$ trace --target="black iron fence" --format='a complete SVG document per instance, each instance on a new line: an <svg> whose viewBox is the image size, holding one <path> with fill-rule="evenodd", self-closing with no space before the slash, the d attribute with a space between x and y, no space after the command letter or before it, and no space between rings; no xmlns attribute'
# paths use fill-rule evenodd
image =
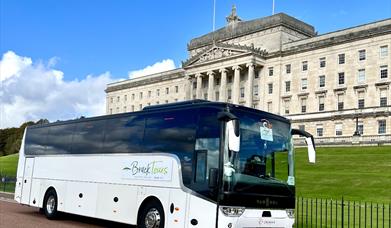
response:
<svg viewBox="0 0 391 228"><path fill-rule="evenodd" d="M14 192L15 188L16 181L16 177L2 176L0 176L0 191L7 192Z"/></svg>
<svg viewBox="0 0 391 228"><path fill-rule="evenodd" d="M390 204L352 201L347 201L342 198L342 200L310 198L297 198L296 203L296 215L295 227L299 228L304 227L348 228L391 228L391 219Z"/></svg>

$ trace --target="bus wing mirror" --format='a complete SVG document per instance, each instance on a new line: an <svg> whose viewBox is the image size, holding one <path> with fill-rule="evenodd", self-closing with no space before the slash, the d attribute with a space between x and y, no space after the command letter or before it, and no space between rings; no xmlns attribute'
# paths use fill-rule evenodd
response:
<svg viewBox="0 0 391 228"><path fill-rule="evenodd" d="M219 176L218 171L218 169L216 168L210 168L209 171L208 181L208 185L210 189L215 189L217 186L218 174Z"/></svg>
<svg viewBox="0 0 391 228"><path fill-rule="evenodd" d="M240 148L240 128L239 121L238 119L234 119L229 121L228 120L226 127L227 125L228 137L228 144L229 150L236 152L239 152Z"/></svg>
<svg viewBox="0 0 391 228"><path fill-rule="evenodd" d="M297 129L292 129L291 132L292 135L297 135L304 136L307 145L309 162L311 163L315 163L316 162L316 158L315 145L313 136L309 133L303 130Z"/></svg>

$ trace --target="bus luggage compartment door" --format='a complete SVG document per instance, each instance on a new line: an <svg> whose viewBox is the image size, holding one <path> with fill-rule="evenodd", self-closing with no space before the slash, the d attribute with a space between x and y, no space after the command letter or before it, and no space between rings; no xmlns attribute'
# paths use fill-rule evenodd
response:
<svg viewBox="0 0 391 228"><path fill-rule="evenodd" d="M25 162L23 177L22 184L22 188L21 203L24 204L29 204L30 198L31 188L32 182L32 178L34 163L34 158L27 158L26 157Z"/></svg>

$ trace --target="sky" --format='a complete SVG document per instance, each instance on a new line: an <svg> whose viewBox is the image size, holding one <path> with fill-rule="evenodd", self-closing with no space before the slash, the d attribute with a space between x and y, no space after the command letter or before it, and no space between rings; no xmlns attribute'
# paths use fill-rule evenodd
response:
<svg viewBox="0 0 391 228"><path fill-rule="evenodd" d="M187 44L191 39L213 31L213 0L200 0L196 1L184 0L167 1L133 0L59 0L55 1L45 0L0 0L0 128L15 127L26 121L45 118L51 121L71 119L83 116L96 116L105 114L105 89L107 83L180 67L182 62L187 58ZM316 31L322 34L384 19L391 18L391 0L347 0L343 1L287 0L275 0L275 13L283 12L314 26ZM230 14L232 5L236 5L238 14L244 21L272 15L272 0L216 0L216 29L226 25L225 17Z"/></svg>

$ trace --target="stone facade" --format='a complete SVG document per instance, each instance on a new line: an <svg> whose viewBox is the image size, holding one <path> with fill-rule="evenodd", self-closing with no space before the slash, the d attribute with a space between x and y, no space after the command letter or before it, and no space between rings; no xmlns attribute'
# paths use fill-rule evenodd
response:
<svg viewBox="0 0 391 228"><path fill-rule="evenodd" d="M389 72L391 65L391 19L375 22L322 35L316 35L314 27L282 13L250 21L241 21L234 11L227 19L228 23L226 27L192 40L188 45L189 59L182 63L182 68L174 70L109 84L107 88L107 114L137 111L148 105L195 99L205 99L215 101L229 102L259 109L282 115L292 120L294 127L304 128L316 136L319 142L335 144L350 141L358 123L361 141L378 141L380 137L391 142L391 76Z"/></svg>

